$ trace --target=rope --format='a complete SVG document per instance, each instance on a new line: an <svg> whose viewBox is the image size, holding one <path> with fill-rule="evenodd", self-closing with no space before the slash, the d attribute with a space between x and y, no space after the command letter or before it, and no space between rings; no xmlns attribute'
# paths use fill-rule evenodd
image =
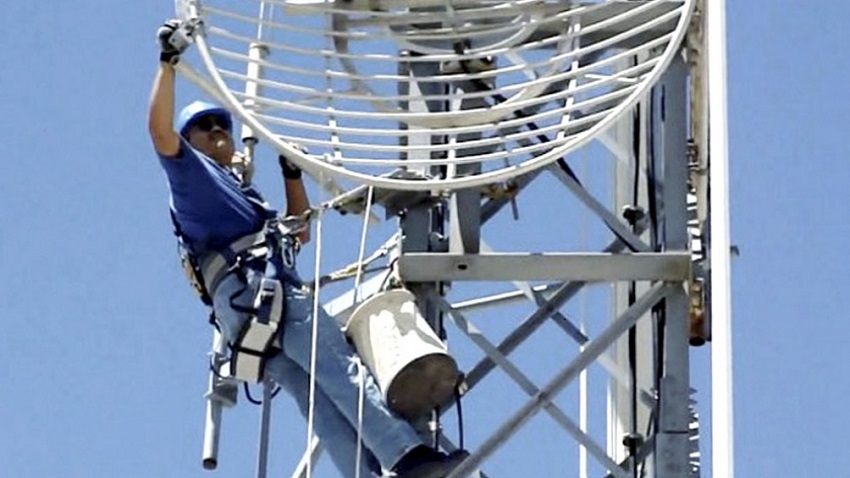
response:
<svg viewBox="0 0 850 478"><path fill-rule="evenodd" d="M315 216L316 226L316 241L315 264L314 273L316 278L313 291L313 307L310 366L309 401L308 412L307 441L307 449L310 449L313 433L315 406L315 390L316 382L315 377L317 357L317 343L319 311L319 278L322 243L323 214L320 209ZM307 460L306 478L311 478L312 460Z"/></svg>
<svg viewBox="0 0 850 478"><path fill-rule="evenodd" d="M356 303L360 298L358 291L362 278L363 268L363 259L365 252L365 245L371 209L374 193L374 187L369 186L367 194L363 225L361 235L360 247L357 264L354 288L354 302Z"/></svg>
<svg viewBox="0 0 850 478"><path fill-rule="evenodd" d="M376 272L389 268L389 266L379 266L369 269L366 267L381 258L387 256L392 249L397 246L400 237L400 233L396 232L382 245L374 251L371 255L364 259L362 258L356 262L347 265L335 271L326 274L320 277L319 282L319 286L323 286L330 283L350 278L352 276L357 277L361 274ZM369 218L369 213L367 210L364 222ZM327 208L316 208L315 211L329 209Z"/></svg>
<svg viewBox="0 0 850 478"><path fill-rule="evenodd" d="M319 311L320 304L319 299L320 286L319 282L321 262L323 227L323 207L315 210L311 208L303 214L308 221L315 217L316 225L316 245L314 267L313 308L311 343L309 400L307 439L307 450L309 450L312 441L315 409L315 390L316 384L317 346ZM311 478L312 466L312 459L307 459L306 478ZM328 69L328 60L326 56L326 72ZM325 0L326 4L332 0ZM321 180L323 175L316 179ZM329 81L327 75L325 81Z"/></svg>
<svg viewBox="0 0 850 478"><path fill-rule="evenodd" d="M354 303L357 303L360 298L359 289L363 271L363 257L365 253L365 246L374 192L374 187L370 186L367 191L366 208L364 212L364 218L357 264L358 264L354 287ZM362 432L364 391L365 387L362 361L357 355L358 379L359 386L358 409L357 436L357 448L355 468L355 478L360 478L360 474L362 450Z"/></svg>
<svg viewBox="0 0 850 478"><path fill-rule="evenodd" d="M358 404L357 440L357 449L355 467L355 478L360 478L361 463L362 455L362 431L365 388L364 383L365 378L364 373L364 367L358 355L356 362L358 370L359 391Z"/></svg>

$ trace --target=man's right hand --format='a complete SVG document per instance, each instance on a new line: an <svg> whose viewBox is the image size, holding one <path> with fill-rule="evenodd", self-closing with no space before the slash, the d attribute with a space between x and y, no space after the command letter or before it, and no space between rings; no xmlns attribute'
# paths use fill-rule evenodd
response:
<svg viewBox="0 0 850 478"><path fill-rule="evenodd" d="M181 21L174 19L166 21L157 31L157 39L161 50L160 57L160 61L171 64L175 64L179 58L181 51L172 42L172 38L181 25Z"/></svg>

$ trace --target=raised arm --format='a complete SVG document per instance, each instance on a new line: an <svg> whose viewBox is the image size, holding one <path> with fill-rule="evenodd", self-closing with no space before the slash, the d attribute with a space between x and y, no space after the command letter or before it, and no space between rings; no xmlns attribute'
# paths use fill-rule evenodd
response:
<svg viewBox="0 0 850 478"><path fill-rule="evenodd" d="M154 148L163 157L176 157L179 151L180 143L179 135L174 130L173 124L174 118L174 93L175 71L172 65L161 61L156 73L150 98L148 124L149 131Z"/></svg>
<svg viewBox="0 0 850 478"><path fill-rule="evenodd" d="M173 126L175 105L175 70L173 65L178 58L179 53L169 42L169 38L179 26L179 22L171 20L158 29L157 36L161 47L160 62L154 80L149 102L148 128L155 150L163 157L174 157L179 153L180 139Z"/></svg>
<svg viewBox="0 0 850 478"><path fill-rule="evenodd" d="M310 208L309 200L307 196L302 177L302 172L296 167L290 164L282 155L278 157L284 180L285 197L287 206L286 213L287 216L300 215ZM307 228L299 234L298 239L303 243L310 241L310 230Z"/></svg>

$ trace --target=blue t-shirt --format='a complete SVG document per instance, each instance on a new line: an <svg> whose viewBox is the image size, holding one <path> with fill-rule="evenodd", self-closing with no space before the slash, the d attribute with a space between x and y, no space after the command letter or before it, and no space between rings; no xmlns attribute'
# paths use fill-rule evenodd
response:
<svg viewBox="0 0 850 478"><path fill-rule="evenodd" d="M213 250L220 250L240 237L259 231L263 226L268 215L249 199L249 194L262 202L262 198L256 190L250 187L244 187L233 173L198 151L181 139L180 151L175 159L160 156L160 162L166 174L171 195L170 203L183 236L191 250L200 254Z"/></svg>

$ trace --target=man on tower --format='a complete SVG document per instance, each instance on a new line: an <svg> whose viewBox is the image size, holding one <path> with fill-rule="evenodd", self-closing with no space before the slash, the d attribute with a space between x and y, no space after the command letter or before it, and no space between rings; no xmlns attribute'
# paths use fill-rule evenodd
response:
<svg viewBox="0 0 850 478"><path fill-rule="evenodd" d="M185 249L205 301L212 307L215 323L231 348L231 370L236 378L254 382L268 376L294 397L303 415L308 413L312 332L316 316L315 419L316 434L320 437L343 476L356 476L358 401L362 385L365 394L362 431L363 457L359 477L383 476L384 469L401 478L443 478L468 455L462 451L447 455L425 446L411 425L389 411L375 382L367 369L362 383L354 360L355 353L334 321L321 307L316 311L294 267L296 242L310 239L306 231L295 234L282 229L275 210L269 208L258 191L232 170L235 151L232 116L221 107L201 102L192 103L179 113L175 127L175 68L180 52L171 39L181 24L170 20L157 31L161 54L150 97L148 125L153 145L166 175L170 193L170 206L176 232ZM300 171L280 157L288 215L299 215L310 209Z"/></svg>

